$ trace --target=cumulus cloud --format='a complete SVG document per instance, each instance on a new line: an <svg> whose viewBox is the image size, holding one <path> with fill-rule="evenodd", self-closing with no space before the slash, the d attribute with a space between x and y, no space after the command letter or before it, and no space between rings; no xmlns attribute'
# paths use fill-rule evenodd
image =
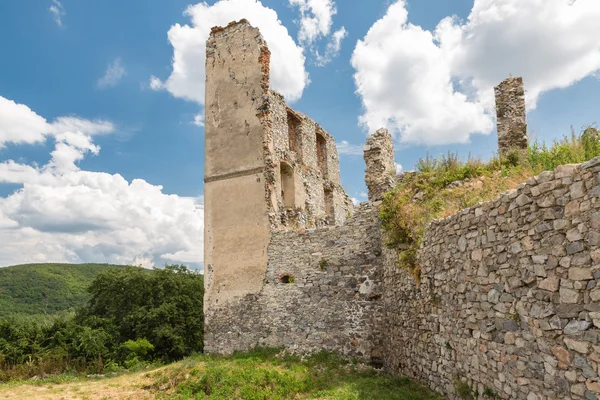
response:
<svg viewBox="0 0 600 400"><path fill-rule="evenodd" d="M357 145L351 144L347 141L343 140L338 143L336 143L336 146L339 154L341 155L362 156L363 154L363 146L361 145Z"/></svg>
<svg viewBox="0 0 600 400"><path fill-rule="evenodd" d="M7 197L0 197L0 241L3 245L0 254L0 266L33 262L103 262L149 266L153 264L159 266L167 262L184 262L199 265L203 257L203 211L200 199L164 194L161 186L153 185L139 178L129 182L118 174L83 171L76 164L88 154L98 154L101 148L93 143L94 135L113 133L116 128L108 121L91 121L73 117L59 118L51 124L25 106L5 101L0 96L0 116L4 107L18 108L24 120L38 121L25 127L25 131L31 138L36 131L38 136L53 138L56 145L46 166L28 165L11 160L0 162L0 183L17 184L23 186ZM15 124L23 132L23 125ZM7 121L0 119L7 126Z"/></svg>
<svg viewBox="0 0 600 400"><path fill-rule="evenodd" d="M254 26L259 28L271 51L271 87L285 96L288 101L292 102L300 98L304 89L308 83L308 75L305 69L305 58L302 48L297 45L279 20L276 11L262 5L261 1L249 0L221 0L212 5L201 3L187 7L185 15L191 18L191 25L173 24L168 33L168 38L174 49L172 73L164 82L153 76L150 81L150 87L156 90L167 89L173 96L186 99L204 106L205 80L205 43L209 36L211 28L215 26L225 26L232 21L245 18Z"/></svg>
<svg viewBox="0 0 600 400"><path fill-rule="evenodd" d="M595 0L476 0L467 21L462 21L453 16L443 19L432 33L409 22L405 2L401 0L391 5L384 16L373 25L363 40L358 41L352 60L355 71L355 83L365 110L359 121L371 132L384 125L399 134L402 142L436 145L469 141L470 134L489 134L494 128L494 106L493 87L509 76L523 76L526 89L526 99L529 109L534 109L540 95L549 90L567 87L600 70L600 47L597 39L600 35L600 3Z"/></svg>
<svg viewBox="0 0 600 400"><path fill-rule="evenodd" d="M126 74L126 70L122 63L121 58L116 58L113 62L108 65L106 70L104 74L97 82L97 86L102 89L113 87L117 85ZM152 81L151 86L152 88Z"/></svg>
<svg viewBox="0 0 600 400"><path fill-rule="evenodd" d="M403 166L402 165L398 163L394 163L395 170L396 174L400 174L403 170Z"/></svg>
<svg viewBox="0 0 600 400"><path fill-rule="evenodd" d="M63 6L62 5L58 0L52 0L52 3L48 9L53 16L55 23L60 27L64 26L63 25L62 18L66 13Z"/></svg>

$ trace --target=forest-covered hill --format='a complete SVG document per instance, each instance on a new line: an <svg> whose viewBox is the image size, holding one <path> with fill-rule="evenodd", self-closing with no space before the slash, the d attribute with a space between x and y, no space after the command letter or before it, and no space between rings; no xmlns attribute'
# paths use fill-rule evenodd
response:
<svg viewBox="0 0 600 400"><path fill-rule="evenodd" d="M118 266L106 264L63 264L45 263L43 264L26 264L0 268L0 319L15 315L22 316L50 316L62 311L72 311L84 305L88 299L90 295L85 291L92 281L100 272L112 267L120 268L123 266Z"/></svg>

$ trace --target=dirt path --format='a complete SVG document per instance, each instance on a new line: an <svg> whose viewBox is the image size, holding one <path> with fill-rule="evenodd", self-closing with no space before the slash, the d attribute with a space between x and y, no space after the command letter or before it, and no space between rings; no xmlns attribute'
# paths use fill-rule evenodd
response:
<svg viewBox="0 0 600 400"><path fill-rule="evenodd" d="M41 400L97 400L112 399L125 400L129 399L134 400L138 400L154 399L155 395L144 388L153 382L148 376L148 371L144 371L139 373L128 374L112 378L93 380L85 380L78 382L59 384L29 385L12 386L0 387L0 399L13 399L26 400L30 399Z"/></svg>

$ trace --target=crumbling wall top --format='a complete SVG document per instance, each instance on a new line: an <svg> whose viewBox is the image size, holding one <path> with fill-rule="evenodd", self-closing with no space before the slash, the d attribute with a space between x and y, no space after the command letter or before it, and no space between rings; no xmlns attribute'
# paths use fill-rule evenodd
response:
<svg viewBox="0 0 600 400"><path fill-rule="evenodd" d="M523 80L521 77L512 77L505 80L494 88L496 105L497 119L498 143L498 151L501 156L512 150L526 150L528 145L525 102Z"/></svg>
<svg viewBox="0 0 600 400"><path fill-rule="evenodd" d="M393 188L395 181L394 150L393 140L387 129L380 129L368 138L364 147L364 157L366 165L365 176L365 182L368 188L368 197L370 201L374 201L381 200L386 192Z"/></svg>

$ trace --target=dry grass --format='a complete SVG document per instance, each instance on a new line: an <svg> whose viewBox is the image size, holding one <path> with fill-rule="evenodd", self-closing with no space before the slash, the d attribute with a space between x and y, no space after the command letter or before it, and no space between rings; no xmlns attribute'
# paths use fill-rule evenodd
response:
<svg viewBox="0 0 600 400"><path fill-rule="evenodd" d="M83 399L94 400L114 399L124 400L128 399L137 400L154 399L156 395L145 388L152 384L152 378L145 372L136 373L123 375L111 378L97 379L87 379L75 382L57 384L6 386L0 386L0 398L5 399L67 400Z"/></svg>

